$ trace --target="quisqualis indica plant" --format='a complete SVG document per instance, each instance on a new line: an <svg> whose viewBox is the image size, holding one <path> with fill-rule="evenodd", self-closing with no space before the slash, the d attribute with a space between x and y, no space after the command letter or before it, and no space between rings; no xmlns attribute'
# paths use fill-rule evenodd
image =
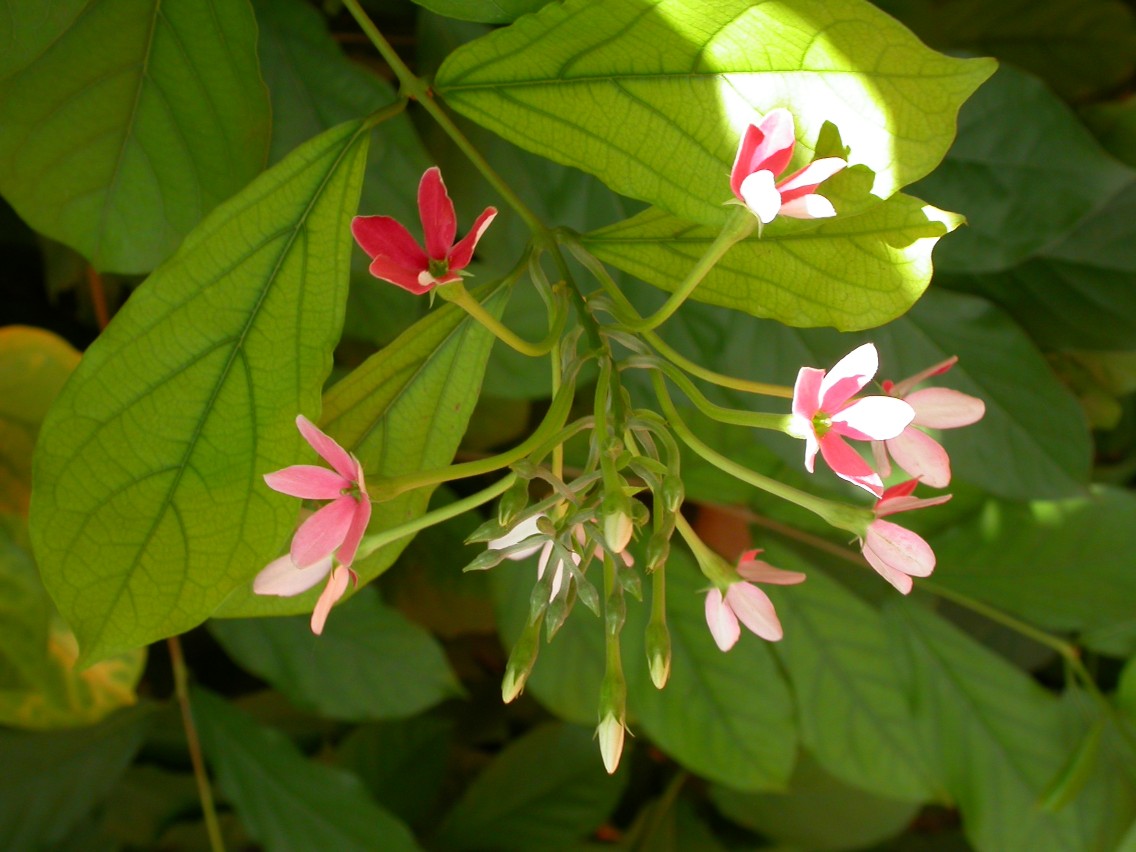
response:
<svg viewBox="0 0 1136 852"><path fill-rule="evenodd" d="M1089 121L1119 158L1136 162L1128 105L1097 102L1131 83L1136 29L1127 6L1091 0L1080 17L1053 3L870 4L864 0L472 0L468 1L102 0L52 5L10 0L0 33L0 185L15 258L43 258L43 275L14 282L4 312L26 291L53 297L0 327L0 742L0 839L12 849L106 841L116 848L185 848L547 849L591 841L630 848L723 848L742 835L793 848L860 849L934 825L979 849L1122 849L1136 837L1136 578L1126 540L1136 520L1131 296L1131 167L1105 154L1081 121ZM1055 21L1105 45L1101 67L1035 61ZM119 836L143 789L160 817ZM799 802L820 789L838 805L806 819Z"/></svg>

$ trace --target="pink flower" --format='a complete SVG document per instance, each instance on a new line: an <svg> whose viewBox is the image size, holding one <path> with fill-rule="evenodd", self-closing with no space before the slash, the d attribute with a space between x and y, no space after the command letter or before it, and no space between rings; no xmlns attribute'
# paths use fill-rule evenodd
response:
<svg viewBox="0 0 1136 852"><path fill-rule="evenodd" d="M812 219L833 217L837 214L830 201L814 192L820 184L847 166L846 160L833 157L816 160L777 183L776 178L789 164L795 143L794 119L790 112L779 108L772 111L758 122L749 126L742 138L731 173L731 188L735 196L749 208L763 225L770 223L778 214L793 218Z"/></svg>
<svg viewBox="0 0 1136 852"><path fill-rule="evenodd" d="M791 585L803 582L807 577L802 573L778 569L756 558L761 550L751 550L742 555L737 566L738 580L730 583L724 596L719 588L711 588L705 601L705 615L708 627L718 647L723 651L729 651L740 638L739 621L755 634L769 641L779 641L784 634L772 603L766 594L753 583L761 582L779 585Z"/></svg>
<svg viewBox="0 0 1136 852"><path fill-rule="evenodd" d="M888 488L875 505L876 519L869 524L862 542L862 554L876 571L903 594L909 594L913 585L912 576L925 577L931 574L935 566L935 556L929 544L917 534L882 518L892 514L941 504L951 499L951 494L923 499L911 496L919 481L913 479Z"/></svg>
<svg viewBox="0 0 1136 852"><path fill-rule="evenodd" d="M957 428L975 423L985 415L985 404L981 399L947 388L931 388L912 390L919 384L929 378L947 372L958 360L956 355L898 383L882 382L883 390L890 396L904 400L914 409L915 416L911 424L896 437L885 441L875 441L872 445L874 458L882 476L890 474L889 454L904 471L929 486L941 488L949 484L951 476L950 460L945 450L938 442L916 427L940 429Z"/></svg>
<svg viewBox="0 0 1136 852"><path fill-rule="evenodd" d="M311 465L295 465L265 475L265 482L274 490L304 500L331 500L305 520L294 535L289 553L272 562L257 575L252 586L257 594L294 596L311 588L330 574L328 582L313 611L311 626L314 633L321 633L330 608L345 592L348 581L357 582L357 577L350 568L370 519L372 509L365 485L363 468L357 459L300 414L296 420L299 431L317 453L332 469ZM339 565L333 569L333 557L338 559Z"/></svg>
<svg viewBox="0 0 1136 852"><path fill-rule="evenodd" d="M852 399L875 374L878 367L878 354L873 344L869 343L857 348L843 358L829 371L806 367L800 368L794 390L790 433L806 440L805 467L810 473L814 471L817 450L838 476L871 492L878 497L883 493L882 479L844 439L867 440L884 440L898 436L914 418L914 411L905 401L884 396L874 396Z"/></svg>
<svg viewBox="0 0 1136 852"><path fill-rule="evenodd" d="M431 167L422 176L418 190L418 206L426 244L425 251L401 223L388 216L355 216L350 227L356 240L372 260L369 269L372 275L401 287L417 295L424 294L437 285L450 283L460 280L459 272L470 263L477 243L497 213L495 207L487 207L477 219L472 229L460 242L454 243L457 225L454 207L437 167Z"/></svg>

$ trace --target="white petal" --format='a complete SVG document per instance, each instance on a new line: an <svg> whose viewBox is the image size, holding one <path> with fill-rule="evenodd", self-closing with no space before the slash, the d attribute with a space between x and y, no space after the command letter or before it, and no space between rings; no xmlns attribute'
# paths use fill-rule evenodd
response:
<svg viewBox="0 0 1136 852"><path fill-rule="evenodd" d="M268 565L257 574L253 582L254 593L265 595L274 595L288 597L297 595L311 588L320 582L331 571L332 560L330 556L311 566L302 569L296 566L288 553Z"/></svg>
<svg viewBox="0 0 1136 852"><path fill-rule="evenodd" d="M808 194L791 200L783 204L780 209L780 214L792 218L809 220L810 219L831 218L837 215L835 208L827 198L817 194Z"/></svg>
<svg viewBox="0 0 1136 852"><path fill-rule="evenodd" d="M502 550L531 538L542 536L538 529L538 521L544 515L538 514L523 520L515 525L504 535L487 543L487 548L495 550ZM514 560L523 560L541 549L543 541L538 540L530 546L510 554L507 558Z"/></svg>
<svg viewBox="0 0 1136 852"><path fill-rule="evenodd" d="M781 194L776 188L774 175L770 171L763 170L752 173L743 180L740 188L742 197L746 205L763 224L768 224L776 217L781 208Z"/></svg>

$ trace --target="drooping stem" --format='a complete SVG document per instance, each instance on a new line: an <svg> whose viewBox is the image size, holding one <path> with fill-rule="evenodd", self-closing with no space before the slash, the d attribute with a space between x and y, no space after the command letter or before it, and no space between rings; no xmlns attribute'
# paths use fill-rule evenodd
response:
<svg viewBox="0 0 1136 852"><path fill-rule="evenodd" d="M109 313L104 285L100 273L92 266L87 266L87 273L88 286L97 324L101 332L109 323Z"/></svg>
<svg viewBox="0 0 1136 852"><path fill-rule="evenodd" d="M644 332L643 336L660 355L681 369L695 377L724 388L750 393L792 400L793 388L787 386L757 382L721 374L707 369L682 355L667 344L654 332Z"/></svg>
<svg viewBox="0 0 1136 852"><path fill-rule="evenodd" d="M176 635L168 638L167 643L170 656L176 696L180 710L188 748L194 772L200 801L211 850L215 852L224 852L225 848L218 821L211 785L205 766L199 738L192 714L188 686L188 673L179 639Z"/></svg>
<svg viewBox="0 0 1136 852"><path fill-rule="evenodd" d="M542 357L548 354L562 335L568 313L563 308L562 303L558 302L556 311L550 322L549 333L544 340L534 343L521 338L485 309L465 288L460 281L438 287L435 292L444 300L456 305L508 346L521 354L532 357Z"/></svg>

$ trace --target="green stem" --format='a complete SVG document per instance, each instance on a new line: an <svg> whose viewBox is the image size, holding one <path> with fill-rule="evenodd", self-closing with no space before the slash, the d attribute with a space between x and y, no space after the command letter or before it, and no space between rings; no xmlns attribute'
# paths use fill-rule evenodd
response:
<svg viewBox="0 0 1136 852"><path fill-rule="evenodd" d="M175 635L168 638L167 642L171 663L176 696L179 706L191 761L193 768L210 847L213 852L226 852L220 829L210 782L205 766L199 738L193 718L188 686L188 670L186 666L179 638Z"/></svg>
<svg viewBox="0 0 1136 852"><path fill-rule="evenodd" d="M675 513L675 526L695 557L700 569L706 578L723 590L739 579L735 571L728 567L724 560L711 550L701 539L695 531L680 513Z"/></svg>
<svg viewBox="0 0 1136 852"><path fill-rule="evenodd" d="M646 332L642 335L660 355L686 372L700 379L724 388L750 393L788 399L793 398L793 387L751 381L718 373L707 369L683 356L667 344L654 332Z"/></svg>
<svg viewBox="0 0 1136 852"><path fill-rule="evenodd" d="M525 340L517 335L486 310L465 288L460 281L440 286L436 291L442 299L458 306L505 344L521 354L532 357L542 357L548 354L562 335L567 316L566 311L558 308L556 314L550 321L551 326L548 336L542 341L534 343Z"/></svg>
<svg viewBox="0 0 1136 852"><path fill-rule="evenodd" d="M663 835L656 841L655 836L661 831L665 817L673 809L679 793L690 776L686 771L680 770L673 777L659 798L654 802L649 815L642 828L634 838L624 840L630 850L638 850L667 845L670 840L669 835Z"/></svg>
<svg viewBox="0 0 1136 852"><path fill-rule="evenodd" d="M427 513L411 521L366 537L361 542L356 559L361 560L385 546L434 525L444 522L482 505L504 493L515 481L517 477L515 473L510 473L496 483L474 494Z"/></svg>
<svg viewBox="0 0 1136 852"><path fill-rule="evenodd" d="M652 382L664 415L672 429L687 446L712 465L744 482L814 513L836 528L845 530L862 537L868 525L875 517L873 512L823 499L755 472L718 453L700 440L683 421L669 396L662 376L657 372L652 374Z"/></svg>

